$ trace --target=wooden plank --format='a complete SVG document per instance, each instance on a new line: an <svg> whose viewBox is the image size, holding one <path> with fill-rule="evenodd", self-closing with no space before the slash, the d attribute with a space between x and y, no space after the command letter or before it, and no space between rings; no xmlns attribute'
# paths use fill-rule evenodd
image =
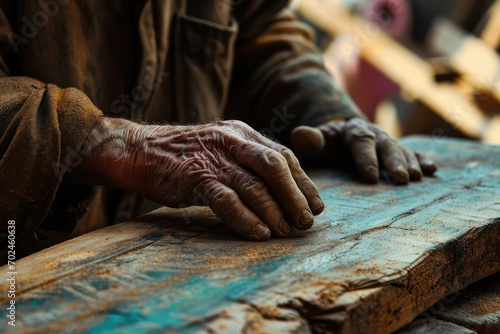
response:
<svg viewBox="0 0 500 334"><path fill-rule="evenodd" d="M477 332L461 326L448 322L432 318L427 318L423 319L418 319L413 322L402 330L397 333L400 334L441 334L445 333L462 334L476 334Z"/></svg>
<svg viewBox="0 0 500 334"><path fill-rule="evenodd" d="M481 34L481 39L487 44L491 47L496 50L500 47L500 0L496 0L494 4L491 7L488 13L489 16L488 21Z"/></svg>
<svg viewBox="0 0 500 334"><path fill-rule="evenodd" d="M463 326L471 329L478 333L487 334L495 334L500 333L500 272L478 282L461 291L449 296L431 308L429 312L436 318Z"/></svg>
<svg viewBox="0 0 500 334"><path fill-rule="evenodd" d="M442 299L427 310L414 321L398 333L403 334L412 334L423 333L423 330L432 330L433 333L443 333L445 328L450 328L448 332L469 333L494 334L500 333L500 273L497 273L475 283Z"/></svg>
<svg viewBox="0 0 500 334"><path fill-rule="evenodd" d="M500 270L500 148L456 140L417 138L404 140L410 147L428 152L441 166L437 176L408 186L396 187L383 182L376 186L358 184L348 175L325 171L311 173L327 204L326 212L318 217L312 230L296 233L293 238L257 243L244 241L231 234L207 209L159 210L130 222L92 232L18 261L16 302L19 330L26 332L114 333L173 332L235 333L240 332L281 333L306 333L318 328L343 333L387 333L401 328L441 298ZM7 282L1 282L0 304L6 305ZM3 307L0 315L4 320L7 312Z"/></svg>
<svg viewBox="0 0 500 334"><path fill-rule="evenodd" d="M450 59L450 65L456 70L464 75L466 79L480 89L485 89L492 92L498 101L500 101L500 58L496 52L487 44L482 40L466 32L460 27L446 18L439 18L433 23L429 37L428 44L431 49L442 54ZM500 35L500 31L496 32Z"/></svg>
<svg viewBox="0 0 500 334"><path fill-rule="evenodd" d="M355 42L344 48L345 56L349 57L358 52L367 61L398 85L402 91L420 101L449 123L466 135L472 138L483 139L485 132L490 134L488 120L474 104L472 100L462 96L452 85L438 84L433 79L433 69L428 63L407 49L382 31L379 27L348 14L339 6L329 0L301 0L299 8L299 13L325 31L335 36L340 35L350 36Z"/></svg>

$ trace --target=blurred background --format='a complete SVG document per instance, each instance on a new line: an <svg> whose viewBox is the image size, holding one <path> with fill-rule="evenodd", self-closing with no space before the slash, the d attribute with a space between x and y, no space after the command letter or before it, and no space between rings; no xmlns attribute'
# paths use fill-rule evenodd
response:
<svg viewBox="0 0 500 334"><path fill-rule="evenodd" d="M352 97L368 118L382 126L392 136L399 137L412 134L423 134L439 137L459 137L473 139L487 143L500 144L500 0L297 0L291 4L303 22L311 26L316 32L317 45L323 50L327 66L337 80Z"/></svg>

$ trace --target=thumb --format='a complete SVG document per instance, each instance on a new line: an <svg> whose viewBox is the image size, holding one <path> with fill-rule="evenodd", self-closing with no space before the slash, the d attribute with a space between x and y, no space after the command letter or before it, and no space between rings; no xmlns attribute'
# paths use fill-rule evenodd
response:
<svg viewBox="0 0 500 334"><path fill-rule="evenodd" d="M291 142L294 149L299 156L306 157L312 157L317 155L323 151L325 144L325 139L323 134L320 129L315 127L303 126L299 126L294 129L291 134Z"/></svg>

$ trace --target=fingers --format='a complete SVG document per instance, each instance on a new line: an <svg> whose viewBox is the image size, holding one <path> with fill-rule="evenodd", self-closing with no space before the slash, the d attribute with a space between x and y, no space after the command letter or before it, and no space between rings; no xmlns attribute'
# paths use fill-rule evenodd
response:
<svg viewBox="0 0 500 334"><path fill-rule="evenodd" d="M328 122L316 128L312 128L304 126L296 128L292 133L292 143L300 156L308 157L322 153L327 145L331 145L340 136L353 159L357 170L364 181L370 183L376 183L379 179L379 164L383 167L394 184L406 184L410 181L420 181L423 175L432 175L437 170L437 166L431 161L419 153L415 153L411 150L401 145L395 140L390 137L376 125L359 118L344 122Z"/></svg>
<svg viewBox="0 0 500 334"><path fill-rule="evenodd" d="M376 135L368 127L350 121L346 126L344 134L344 140L353 158L358 172L364 181L370 183L376 183L379 179L379 170L376 147Z"/></svg>
<svg viewBox="0 0 500 334"><path fill-rule="evenodd" d="M311 227L313 223L313 215L305 195L299 188L292 175L286 158L279 152L257 143L248 141L235 151L235 159L241 165L254 171L265 183L273 197L277 202L285 214L288 221L294 226L299 229L307 229Z"/></svg>
<svg viewBox="0 0 500 334"><path fill-rule="evenodd" d="M438 169L436 164L432 161L424 156L423 154L419 152L415 152L415 155L418 161L422 171L424 175L432 176L437 170Z"/></svg>
<svg viewBox="0 0 500 334"><path fill-rule="evenodd" d="M320 214L324 209L324 204L320 197L319 193L316 186L312 181L302 169L298 160L290 149L286 149L281 152L287 161L293 178L301 192L304 194L312 213L316 215Z"/></svg>
<svg viewBox="0 0 500 334"><path fill-rule="evenodd" d="M299 126L292 131L291 136L291 142L295 150L299 156L307 158L308 157L313 157L321 153L324 148L325 144L325 139L320 129L314 127L304 126Z"/></svg>
<svg viewBox="0 0 500 334"><path fill-rule="evenodd" d="M406 147L402 146L403 151L406 158L409 173L411 182L412 181L419 181L421 180L423 175L421 170L420 165L416 157L414 152Z"/></svg>
<svg viewBox="0 0 500 334"><path fill-rule="evenodd" d="M266 187L262 180L240 167L235 167L228 179L228 186L235 190L245 205L257 215L261 220L271 231L273 236L282 237L291 235L293 228L287 221L283 212Z"/></svg>
<svg viewBox="0 0 500 334"><path fill-rule="evenodd" d="M278 144L267 138L263 137L258 140L262 144L281 153L285 158L293 178L297 186L305 197L308 203L310 209L313 214L316 215L320 214L324 209L324 204L320 197L319 193L316 186L300 166L300 162L290 149ZM323 137L320 131L321 138ZM323 146L324 144L324 138L323 140Z"/></svg>
<svg viewBox="0 0 500 334"><path fill-rule="evenodd" d="M383 165L390 177L392 182L396 184L405 184L409 183L410 178L410 174L408 170L408 167L405 154L402 148L398 142L392 138L386 135L382 135L382 137L378 139L377 144L377 150L382 161Z"/></svg>
<svg viewBox="0 0 500 334"><path fill-rule="evenodd" d="M269 239L271 234L270 230L261 220L258 216L243 203L236 192L230 188L215 180L211 180L197 188L202 195L203 200L195 204L208 205L219 218L230 228L235 232L245 238L256 241L264 241Z"/></svg>

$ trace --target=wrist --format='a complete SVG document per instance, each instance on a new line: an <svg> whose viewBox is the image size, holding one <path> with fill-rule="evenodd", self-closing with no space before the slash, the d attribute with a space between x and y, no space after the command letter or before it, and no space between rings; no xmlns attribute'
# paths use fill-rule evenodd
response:
<svg viewBox="0 0 500 334"><path fill-rule="evenodd" d="M79 153L82 162L77 166L73 172L66 174L65 180L74 183L80 183L100 185L109 185L120 188L127 189L132 188L132 184L129 184L131 179L128 174L130 173L128 166L130 158L136 149L136 134L144 126L127 120L107 117L100 117L90 131Z"/></svg>

